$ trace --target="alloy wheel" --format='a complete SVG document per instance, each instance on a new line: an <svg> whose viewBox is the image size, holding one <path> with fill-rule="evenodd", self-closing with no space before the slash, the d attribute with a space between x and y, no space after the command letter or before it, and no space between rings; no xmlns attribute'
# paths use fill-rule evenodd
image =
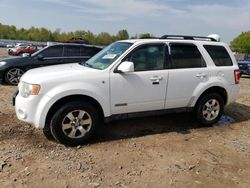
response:
<svg viewBox="0 0 250 188"><path fill-rule="evenodd" d="M18 68L13 68L9 70L6 75L6 81L13 85L17 85L19 82L21 77L24 73L24 71Z"/></svg>
<svg viewBox="0 0 250 188"><path fill-rule="evenodd" d="M212 121L213 120L219 115L220 111L220 104L218 100L214 99L211 99L207 101L203 107L202 112L203 117L208 121Z"/></svg>
<svg viewBox="0 0 250 188"><path fill-rule="evenodd" d="M76 110L69 112L64 118L62 122L62 129L64 134L69 137L74 139L84 137L86 133L90 131L92 124L92 119L90 115L86 111L82 110Z"/></svg>

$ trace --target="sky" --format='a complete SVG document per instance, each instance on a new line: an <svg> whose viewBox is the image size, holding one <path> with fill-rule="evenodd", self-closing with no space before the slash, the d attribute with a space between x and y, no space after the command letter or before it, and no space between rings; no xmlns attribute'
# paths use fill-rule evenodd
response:
<svg viewBox="0 0 250 188"><path fill-rule="evenodd" d="M53 30L59 29L63 31L89 30L96 34L103 32L107 32L111 34L116 34L120 29L125 29L129 32L130 36L148 32L156 36L161 36L165 34L177 34L206 36L213 33L219 34L224 42L228 43L243 31L250 31L250 0L158 0L68 0L0 0L0 23L10 25L14 25L18 28L30 28L31 26L40 27L44 27Z"/></svg>

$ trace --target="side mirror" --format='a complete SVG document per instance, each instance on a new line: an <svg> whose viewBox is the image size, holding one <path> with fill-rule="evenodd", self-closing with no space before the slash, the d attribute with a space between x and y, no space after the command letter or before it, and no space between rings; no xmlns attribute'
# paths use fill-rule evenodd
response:
<svg viewBox="0 0 250 188"><path fill-rule="evenodd" d="M129 61L125 61L123 62L118 66L117 71L121 73L125 73L134 72L134 63Z"/></svg>
<svg viewBox="0 0 250 188"><path fill-rule="evenodd" d="M43 61L44 60L44 56L41 54L40 53L37 57L37 59Z"/></svg>

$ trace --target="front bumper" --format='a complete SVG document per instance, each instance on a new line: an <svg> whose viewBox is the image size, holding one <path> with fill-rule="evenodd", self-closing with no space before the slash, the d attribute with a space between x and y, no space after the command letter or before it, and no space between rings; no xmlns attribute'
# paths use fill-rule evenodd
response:
<svg viewBox="0 0 250 188"><path fill-rule="evenodd" d="M45 95L32 95L27 98L22 97L19 93L17 94L13 94L13 103L15 106L15 111L18 119L27 123L31 124L33 127L38 128L44 128L47 113L52 103L51 104L49 103L51 99L51 98Z"/></svg>
<svg viewBox="0 0 250 188"><path fill-rule="evenodd" d="M15 105L15 111L18 119L20 120L28 123L35 127L37 127L36 122L36 117L37 107L39 104L39 97L35 96L31 96L27 98L20 96L20 94L16 93L14 93L13 96L13 105Z"/></svg>
<svg viewBox="0 0 250 188"><path fill-rule="evenodd" d="M18 89L17 91L13 93L12 98L12 105L15 106L16 96L18 95L19 91Z"/></svg>
<svg viewBox="0 0 250 188"><path fill-rule="evenodd" d="M4 83L4 73L1 69L0 72L0 84Z"/></svg>

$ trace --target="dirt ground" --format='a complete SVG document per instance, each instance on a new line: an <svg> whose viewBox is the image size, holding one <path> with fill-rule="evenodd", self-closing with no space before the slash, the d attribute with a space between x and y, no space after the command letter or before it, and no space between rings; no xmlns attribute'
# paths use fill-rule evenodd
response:
<svg viewBox="0 0 250 188"><path fill-rule="evenodd" d="M212 127L200 127L188 113L177 114L117 121L104 125L97 137L89 145L73 148L69 148L55 142L46 140L41 131L33 128L29 125L18 120L11 103L11 96L17 87L0 86L0 187L7 187L115 187L195 187L249 187L250 179L250 77L243 77L241 81L241 90L240 97L237 101L226 108L224 117L219 124ZM5 55L6 49L0 49L0 55Z"/></svg>

